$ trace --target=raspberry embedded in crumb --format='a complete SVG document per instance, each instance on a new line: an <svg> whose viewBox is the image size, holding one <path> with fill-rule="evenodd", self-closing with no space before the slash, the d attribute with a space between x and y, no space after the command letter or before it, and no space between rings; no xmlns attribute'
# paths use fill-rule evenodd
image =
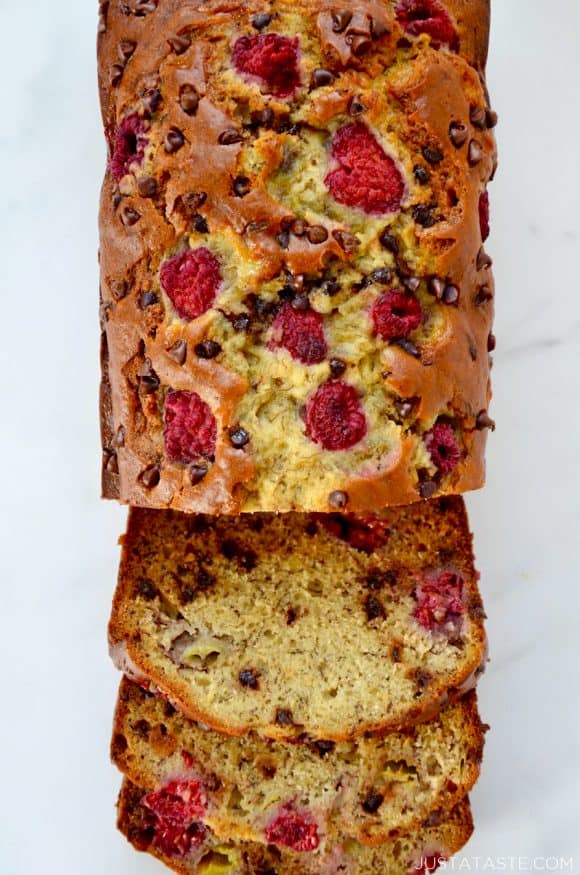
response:
<svg viewBox="0 0 580 875"><path fill-rule="evenodd" d="M232 56L233 63L237 72L248 78L256 77L265 88L267 92L282 97L289 97L301 84L298 65L299 59L299 38L293 39L274 33L256 35L240 37L234 45Z"/></svg>
<svg viewBox="0 0 580 875"><path fill-rule="evenodd" d="M375 332L382 340L387 341L397 338L406 337L420 325L422 317L422 308L417 298L412 294L407 294L396 290L392 290L382 294L372 307L371 314Z"/></svg>
<svg viewBox="0 0 580 875"><path fill-rule="evenodd" d="M206 838L208 830L203 823L197 822L192 823L186 828L169 823L158 817L154 827L154 833L153 844L161 853L170 858L186 858L193 849L202 845Z"/></svg>
<svg viewBox="0 0 580 875"><path fill-rule="evenodd" d="M133 163L142 164L145 150L148 140L145 134L145 127L144 123L137 114L132 114L123 119L116 130L110 161L110 171L115 181L119 182L129 171Z"/></svg>
<svg viewBox="0 0 580 875"><path fill-rule="evenodd" d="M158 791L151 793L144 797L143 804L152 811L162 820L182 829L188 827L192 822L205 814L207 807L207 795L200 781L182 780L177 780L169 783Z"/></svg>
<svg viewBox="0 0 580 875"><path fill-rule="evenodd" d="M442 473L446 474L452 472L457 466L460 460L461 453L453 427L449 423L439 422L428 432L424 436L424 442L431 457L433 463Z"/></svg>
<svg viewBox="0 0 580 875"><path fill-rule="evenodd" d="M364 438L368 430L366 418L355 388L342 381L330 381L320 386L307 404L305 419L307 436L314 442L320 444L327 450L344 450L352 448Z"/></svg>
<svg viewBox="0 0 580 875"><path fill-rule="evenodd" d="M266 829L265 834L268 842L279 846L287 847L298 852L314 851L319 846L318 827L316 823L295 812L288 806Z"/></svg>
<svg viewBox="0 0 580 875"><path fill-rule="evenodd" d="M324 332L324 321L322 315L311 309L305 310L295 309L290 303L286 303L281 309L273 323L271 348L282 347L290 353L293 358L307 365L321 363L326 357L328 348Z"/></svg>
<svg viewBox="0 0 580 875"><path fill-rule="evenodd" d="M370 215L382 215L397 212L400 208L405 190L403 178L394 161L386 152L366 125L358 122L343 127L337 132L333 140L331 152L332 156L339 166L326 175L325 183L334 199L340 203L352 208L358 208Z"/></svg>
<svg viewBox="0 0 580 875"><path fill-rule="evenodd" d="M396 9L396 16L400 24L407 34L414 36L425 34L431 37L433 45L437 48L446 44L456 51L458 47L458 38L451 18L445 6L438 0L401 0Z"/></svg>
<svg viewBox="0 0 580 875"><path fill-rule="evenodd" d="M487 191L486 191L481 194L479 201L479 216L482 240L484 242L488 239L490 232L490 218L489 195Z"/></svg>
<svg viewBox="0 0 580 875"><path fill-rule="evenodd" d="M211 460L215 457L217 430L216 420L209 407L196 393L185 391L168 391L165 401L165 420L164 439L167 458L173 462L187 464L197 461L200 457Z"/></svg>
<svg viewBox="0 0 580 875"><path fill-rule="evenodd" d="M347 543L356 550L369 554L385 546L389 541L391 534L391 528L387 521L374 516L347 514L326 514L319 517L321 524L334 536Z"/></svg>
<svg viewBox="0 0 580 875"><path fill-rule="evenodd" d="M414 593L414 597L417 602L413 615L419 624L425 629L431 632L457 632L460 626L465 609L463 601L464 580L458 573L447 571L435 576L430 576L423 579L417 584Z"/></svg>
<svg viewBox="0 0 580 875"><path fill-rule="evenodd" d="M219 262L210 250L204 247L189 249L165 261L162 265L160 273L161 286L170 299L178 315L184 320L191 321L203 314L214 304L222 279Z"/></svg>

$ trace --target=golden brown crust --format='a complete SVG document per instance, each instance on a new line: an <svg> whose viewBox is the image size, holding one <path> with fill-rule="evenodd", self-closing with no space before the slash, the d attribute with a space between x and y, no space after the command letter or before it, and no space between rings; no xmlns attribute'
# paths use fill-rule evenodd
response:
<svg viewBox="0 0 580 875"><path fill-rule="evenodd" d="M448 1L459 40L459 53L432 47L424 37L405 48L391 2L339 3L353 15L348 29L338 33L333 26L334 1L184 3L179 0L112 0L104 5L104 24L99 40L100 89L105 127L111 147L118 125L133 112L140 116L150 143L144 165L116 182L108 171L101 200L101 266L110 367L103 377L102 409L105 464L120 473L104 477L104 494L130 504L197 512L234 514L244 511L329 510L329 495L345 492L353 512L404 504L435 494L459 494L483 485L485 435L477 417L490 403L488 343L493 315L493 284L488 265L477 261L481 246L478 203L496 163L492 131L470 124L471 109L486 107L480 76L485 65L489 25L489 2ZM254 267L243 281L236 312L240 312L242 292L254 294L286 273L322 283L332 259L366 282L363 265L391 264L401 288L414 270L434 328L414 355L396 345L377 345L371 374L363 360L350 363L359 393L383 399L370 422L371 442L357 453L321 452L315 460L321 483L304 466L313 446L305 439L298 415L308 396L298 398L289 445L281 439L289 429L275 405L276 383L274 377L267 410L256 394L258 384L271 379L267 356L253 371L223 357L207 361L192 354L197 344L207 336L225 336L229 346L239 343L215 309L190 322L177 319L158 288L162 260L182 247L192 228L180 205L183 194L201 191L208 195L202 211L211 234L191 237L190 246L227 247L228 269ZM293 235L284 249L276 233L295 208L275 191L274 181L296 136L263 129L225 147L218 144L221 132L233 128L247 130L249 115L268 109L287 114L308 132L332 130L348 121L351 99L359 94L366 103L365 123L382 134L394 125L408 183L399 240L408 261L382 252L374 239L359 256L344 249L332 232L319 246ZM253 14L268 9L280 14L286 28L300 14L317 47L339 78L339 90L319 89L296 106L284 100L271 100L224 78L229 50L222 33L247 33ZM188 465L169 463L164 450L164 398L168 389L197 393L209 405L218 425L215 459L203 481L192 483ZM429 469L422 438L441 417L453 421L462 457L454 471L441 476ZM252 438L243 450L232 448L228 431L238 425L270 418L283 424ZM265 162L247 197L237 197L231 181L245 171L253 149ZM442 161L429 169L432 178L427 189L413 179L412 169L427 144L441 151ZM460 289L460 299L450 307L428 299L428 282L433 276ZM428 209L430 196L440 215L434 226L409 225L413 201ZM200 100L195 117L185 115L178 100L183 84L196 88ZM138 371L146 362L160 382L156 392L142 393ZM135 182L147 172L156 179L158 198L141 197ZM163 139L171 128L182 131L186 140L178 152L166 152ZM449 140L450 123L464 124L470 140L458 149ZM290 398L303 379L303 367L294 365L295 372L280 390ZM160 90L163 105L152 113L143 107L152 88ZM354 52L353 33L374 44L362 60ZM331 231L353 229L322 211L322 223ZM393 402L412 398L413 414L399 418ZM360 293L362 333L373 293ZM175 54L168 40L185 34L191 45ZM285 455L290 464L275 484L272 473ZM143 310L141 294L153 290L158 302ZM170 350L186 343L187 359L176 362ZM257 346L249 340L240 355L251 361ZM124 445L112 445L108 437L123 428ZM295 480L291 468L300 468L310 485ZM475 303L482 285L486 289L484 303ZM378 84L386 71L387 83L381 94ZM467 157L473 142L478 160ZM298 138L302 150L311 142Z"/></svg>

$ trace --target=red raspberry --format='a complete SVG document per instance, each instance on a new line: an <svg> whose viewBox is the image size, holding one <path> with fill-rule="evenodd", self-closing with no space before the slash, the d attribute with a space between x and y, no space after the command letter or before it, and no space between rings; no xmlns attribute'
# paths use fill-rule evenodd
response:
<svg viewBox="0 0 580 875"><path fill-rule="evenodd" d="M440 422L435 425L433 429L424 435L424 442L435 466L444 474L452 472L457 466L460 460L461 452L452 426L446 423Z"/></svg>
<svg viewBox="0 0 580 875"><path fill-rule="evenodd" d="M185 391L169 391L165 400L165 423L164 438L166 455L170 461L189 465L201 457L212 460L215 456L217 429L216 421L209 407L196 393Z"/></svg>
<svg viewBox="0 0 580 875"><path fill-rule="evenodd" d="M440 853L433 854L427 855L421 857L420 861L409 869L409 875L427 875L439 869L441 863L446 861L447 857Z"/></svg>
<svg viewBox="0 0 580 875"><path fill-rule="evenodd" d="M207 806L207 794L199 781L181 780L171 782L159 790L144 797L143 803L147 808L155 813L159 819L182 829L188 827L192 822L205 814Z"/></svg>
<svg viewBox="0 0 580 875"><path fill-rule="evenodd" d="M369 554L386 545L391 535L391 529L386 521L372 516L367 516L348 514L341 515L337 514L320 515L320 521L331 534L349 544L356 549Z"/></svg>
<svg viewBox="0 0 580 875"><path fill-rule="evenodd" d="M464 582L462 577L454 572L448 571L436 576L426 578L416 585L414 596L417 603L413 615L420 625L428 631L442 632L457 631L461 624L464 611L463 596Z"/></svg>
<svg viewBox="0 0 580 875"><path fill-rule="evenodd" d="M403 29L411 36L418 36L425 33L430 36L434 46L448 45L455 51L458 47L458 40L452 20L445 6L438 0L401 0L396 9L396 16Z"/></svg>
<svg viewBox="0 0 580 875"><path fill-rule="evenodd" d="M203 246L194 250L189 249L165 261L161 268L160 275L162 288L170 299L178 315L184 320L191 321L203 314L214 304L222 279L219 263L211 251Z"/></svg>
<svg viewBox="0 0 580 875"><path fill-rule="evenodd" d="M119 182L129 171L133 163L141 164L144 157L145 148L148 142L145 132L144 124L137 114L132 114L121 121L116 131L110 161L110 171L115 181Z"/></svg>
<svg viewBox="0 0 580 875"><path fill-rule="evenodd" d="M387 341L397 338L406 337L420 325L422 317L422 308L417 298L413 295L394 290L383 293L372 306L371 315L375 332L382 340Z"/></svg>
<svg viewBox="0 0 580 875"><path fill-rule="evenodd" d="M267 841L273 844L290 848L299 852L313 851L319 846L318 827L316 823L293 811L290 807L286 807L283 813L270 824L265 831Z"/></svg>
<svg viewBox="0 0 580 875"><path fill-rule="evenodd" d="M325 182L335 200L349 207L358 208L371 215L381 215L399 211L405 188L403 178L394 161L384 150L372 133L363 123L357 122L339 129L334 138L332 145L332 156L340 166L326 175Z"/></svg>
<svg viewBox="0 0 580 875"><path fill-rule="evenodd" d="M273 330L271 347L281 346L289 352L293 358L307 365L319 363L325 359L328 349L324 331L324 321L322 315L311 309L305 310L297 310L289 303L285 303L273 323Z"/></svg>
<svg viewBox="0 0 580 875"><path fill-rule="evenodd" d="M341 381L329 381L321 386L307 404L305 420L307 436L314 442L320 444L327 450L345 450L354 446L365 437L368 428L365 415L355 388Z"/></svg>
<svg viewBox="0 0 580 875"><path fill-rule="evenodd" d="M481 194L479 201L479 216L482 240L484 242L488 239L490 232L490 216L489 195L487 191L486 191Z"/></svg>
<svg viewBox="0 0 580 875"><path fill-rule="evenodd" d="M174 825L158 819L155 829L153 842L155 846L161 853L170 858L184 858L195 848L203 844L207 834L207 828L201 823L195 822L186 828Z"/></svg>
<svg viewBox="0 0 580 875"><path fill-rule="evenodd" d="M293 39L274 33L240 37L235 43L232 56L234 66L237 72L250 79L255 76L266 88L267 93L275 94L279 97L289 97L301 84L298 66L299 56L299 38Z"/></svg>

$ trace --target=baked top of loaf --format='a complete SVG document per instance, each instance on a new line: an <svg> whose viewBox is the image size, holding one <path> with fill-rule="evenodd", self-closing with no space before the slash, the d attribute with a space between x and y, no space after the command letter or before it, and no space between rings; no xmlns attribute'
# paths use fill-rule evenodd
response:
<svg viewBox="0 0 580 875"><path fill-rule="evenodd" d="M151 853L176 872L190 875L340 875L409 875L414 872L423 875L438 868L438 862L455 854L467 843L473 831L473 823L467 797L442 821L383 846L373 848L361 845L352 840L346 840L336 846L322 859L319 855L248 842L220 841L208 830L193 822L189 829L158 816L144 803L146 791L125 779L118 802L118 828L137 850Z"/></svg>
<svg viewBox="0 0 580 875"><path fill-rule="evenodd" d="M191 717L226 734L241 735L251 730L272 738L294 738L304 734L319 739L342 740L370 731L398 729L432 717L445 702L474 685L486 657L483 612L473 562L471 537L462 498L444 498L365 517L336 514L242 515L238 518L188 515L169 511L130 510L110 628L111 652L119 667L136 680L148 679Z"/></svg>
<svg viewBox="0 0 580 875"><path fill-rule="evenodd" d="M104 494L134 505L199 512L367 510L480 487L483 482L489 387L493 284L483 242L488 232L487 184L495 168L494 115L488 108L483 76L489 24L488 0L341 0L210 0L109 0L103 3L99 49L101 97L110 158L101 202Z"/></svg>
<svg viewBox="0 0 580 875"><path fill-rule="evenodd" d="M449 813L472 788L479 774L485 734L478 715L475 692L443 710L436 719L403 732L335 744L330 742L269 742L254 734L226 738L186 718L169 703L125 678L120 687L111 747L112 760L130 780L149 791L151 804L167 804L188 797L197 799L200 819L220 838L279 844L279 824L294 823L306 831L318 854L335 842L337 833L370 845L384 843Z"/></svg>

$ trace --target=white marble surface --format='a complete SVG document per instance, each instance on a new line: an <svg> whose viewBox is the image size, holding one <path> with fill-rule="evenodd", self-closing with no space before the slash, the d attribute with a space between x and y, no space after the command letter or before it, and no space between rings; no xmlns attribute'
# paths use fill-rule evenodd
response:
<svg viewBox="0 0 580 875"><path fill-rule="evenodd" d="M26 4L0 0L2 31L2 196L1 272L3 332L0 346L2 479L2 615L0 641L4 679L0 731L0 875L146 875L160 870L151 860L133 854L115 832L113 801L120 780L108 762L107 749L117 678L106 656L105 629L118 558L115 541L123 526L124 511L98 502L96 205L104 156L96 99L94 48L96 0L30 0ZM504 857L574 858L580 869L580 764L578 663L580 656L579 468L580 396L579 158L580 4L577 0L495 0L489 86L500 117L501 169L492 190L494 232L489 247L495 258L498 288L494 415L500 426L489 447L489 486L469 500L486 600L493 661L480 689L483 716L492 724L482 780L473 797L478 829L459 868L475 872L489 856L496 871ZM550 867L540 859L535 864L505 861L504 870Z"/></svg>

